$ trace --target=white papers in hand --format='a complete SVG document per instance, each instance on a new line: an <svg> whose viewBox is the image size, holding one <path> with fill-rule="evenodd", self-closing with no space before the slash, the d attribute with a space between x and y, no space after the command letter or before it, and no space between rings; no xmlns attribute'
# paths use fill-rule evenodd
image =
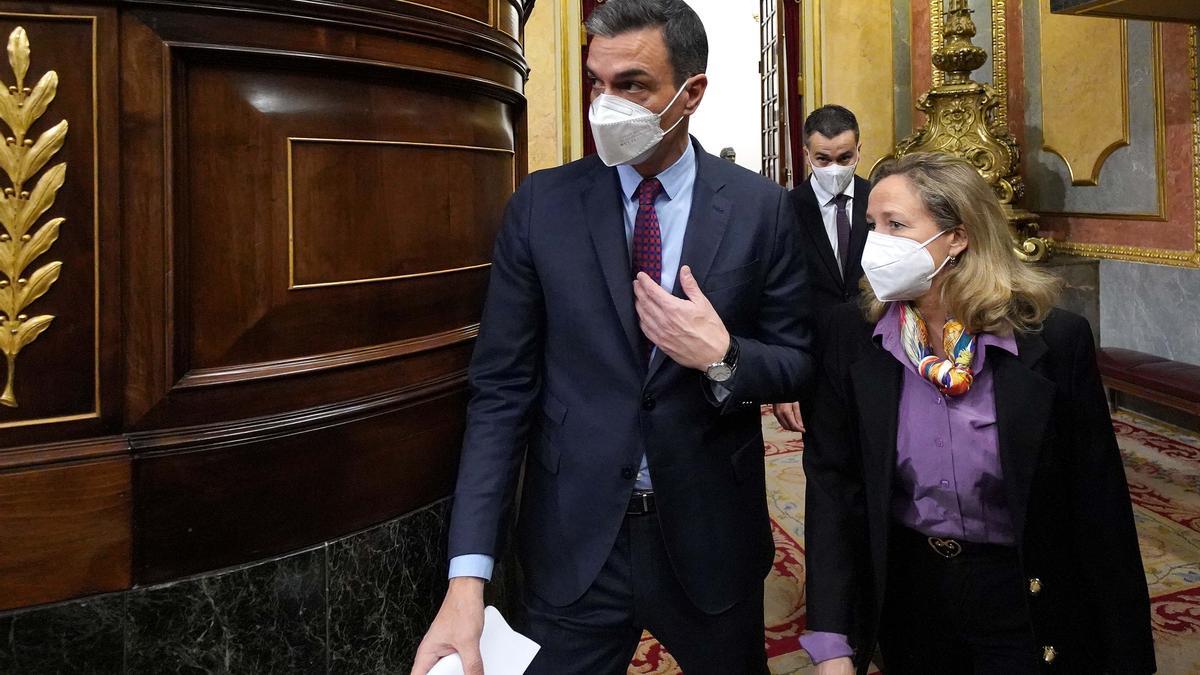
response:
<svg viewBox="0 0 1200 675"><path fill-rule="evenodd" d="M512 629L495 607L487 606L484 615L484 625L480 643L480 648L484 666L485 675L523 675L540 648L536 643ZM465 675L459 654L452 654L440 659L427 675Z"/></svg>

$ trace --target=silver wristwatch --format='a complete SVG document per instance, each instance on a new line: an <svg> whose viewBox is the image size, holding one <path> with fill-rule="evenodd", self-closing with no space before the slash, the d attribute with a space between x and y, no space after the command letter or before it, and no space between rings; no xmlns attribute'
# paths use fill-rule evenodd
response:
<svg viewBox="0 0 1200 675"><path fill-rule="evenodd" d="M724 383L731 379L736 369L739 352L738 343L731 335L729 348L722 360L706 367L705 372L705 377L711 381L717 383Z"/></svg>

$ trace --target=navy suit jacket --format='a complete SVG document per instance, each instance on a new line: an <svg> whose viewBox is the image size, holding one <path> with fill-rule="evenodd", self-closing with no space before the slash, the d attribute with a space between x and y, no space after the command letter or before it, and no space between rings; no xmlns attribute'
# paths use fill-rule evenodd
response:
<svg viewBox="0 0 1200 675"><path fill-rule="evenodd" d="M759 403L794 399L812 370L805 264L787 192L768 180L704 152L697 143L697 178L681 257L741 347L730 396L718 405L702 372L680 366L658 352L647 368L643 363L617 171L593 156L530 176L511 197L496 244L489 288L469 376L472 393L450 528L450 556L500 553L501 533L526 456L517 527L520 557L530 591L559 607L577 600L595 579L611 551L629 501L640 457L646 453L667 551L684 591L700 610L717 613L760 590L774 552L766 501Z"/></svg>
<svg viewBox="0 0 1200 675"><path fill-rule="evenodd" d="M866 222L866 213L871 183L855 175L851 219L852 226L847 266L844 275L838 270L838 262L829 240L815 192L810 179L806 179L791 191L792 205L797 214L807 256L815 315L819 320L826 312L843 303L857 300L860 293L859 283L863 275L861 260L869 228Z"/></svg>

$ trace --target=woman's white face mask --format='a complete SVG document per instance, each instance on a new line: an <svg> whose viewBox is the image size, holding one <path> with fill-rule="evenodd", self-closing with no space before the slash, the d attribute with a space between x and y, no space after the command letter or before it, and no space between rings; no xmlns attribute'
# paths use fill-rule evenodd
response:
<svg viewBox="0 0 1200 675"><path fill-rule="evenodd" d="M603 162L610 167L622 164L637 165L647 160L664 137L680 124L686 115L682 115L671 127L665 130L661 128L661 118L672 106L686 87L686 82L661 112L655 113L638 104L615 95L601 94L592 102L589 111L589 119L598 154Z"/></svg>
<svg viewBox="0 0 1200 675"><path fill-rule="evenodd" d="M935 270L935 263L927 248L929 244L951 230L942 230L922 243L904 237L884 234L873 231L868 232L861 262L863 270L877 298L882 302L905 301L918 298L930 289L933 279L950 260L949 255Z"/></svg>

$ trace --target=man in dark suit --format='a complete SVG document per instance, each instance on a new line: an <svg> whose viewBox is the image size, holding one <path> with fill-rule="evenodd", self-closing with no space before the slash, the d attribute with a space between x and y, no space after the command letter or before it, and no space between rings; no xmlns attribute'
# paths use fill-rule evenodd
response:
<svg viewBox="0 0 1200 675"><path fill-rule="evenodd" d="M706 91L707 42L702 22L682 0L609 0L589 17L592 105L590 117L599 155L532 175L512 196L496 246L491 280L470 374L472 392L450 530L451 582L444 603L418 651L413 673L425 673L439 657L457 651L469 673L481 675L478 646L483 610L483 586L490 573L525 458L516 539L525 576L526 634L542 646L529 673L597 675L625 673L643 629L650 629L689 674L765 673L762 588L775 554L767 510L759 402L794 398L812 372L806 274L787 193L766 179L706 153L688 134L688 120Z"/></svg>
<svg viewBox="0 0 1200 675"><path fill-rule="evenodd" d="M806 119L804 125L806 162L810 170L809 178L792 190L790 195L802 235L802 247L807 257L813 307L818 326L825 312L840 304L858 299L859 283L863 273L860 261L869 229L865 219L870 183L855 174L859 161L861 145L859 127L855 115L844 106L830 104L816 109ZM776 403L774 413L783 428L793 431L804 431L801 403Z"/></svg>

